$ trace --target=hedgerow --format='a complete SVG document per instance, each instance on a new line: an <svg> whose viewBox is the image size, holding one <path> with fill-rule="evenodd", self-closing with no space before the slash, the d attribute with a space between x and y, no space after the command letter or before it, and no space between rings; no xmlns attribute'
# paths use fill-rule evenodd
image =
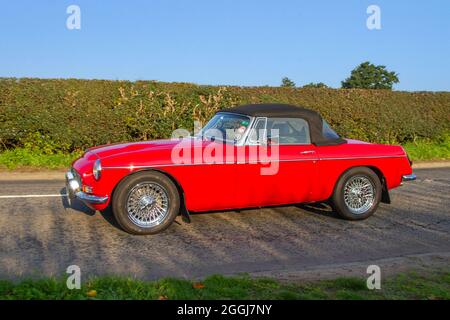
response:
<svg viewBox="0 0 450 320"><path fill-rule="evenodd" d="M450 92L394 92L386 90L335 89L260 87L228 87L204 86L182 83L164 83L152 81L111 81L103 80L0 78L0 150L22 147L37 149L48 154L77 151L93 145L124 141L136 141L169 137L174 129L185 128L192 131L194 119L204 123L213 113L222 108L247 103L275 102L295 104L317 110L342 136L379 143L403 143L423 139L438 140L450 131Z"/></svg>

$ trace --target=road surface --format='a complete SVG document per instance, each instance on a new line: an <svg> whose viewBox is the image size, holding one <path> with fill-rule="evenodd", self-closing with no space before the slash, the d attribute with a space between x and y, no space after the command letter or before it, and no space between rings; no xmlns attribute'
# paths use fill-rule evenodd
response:
<svg viewBox="0 0 450 320"><path fill-rule="evenodd" d="M317 205L292 206L228 212L192 214L192 224L185 224L181 219L162 234L150 236L132 236L120 230L114 222L110 212L102 213L91 211L80 204L74 209L67 207L63 180L0 180L0 278L16 279L21 277L58 276L64 275L68 265L79 265L83 277L110 274L119 274L146 279L155 279L163 276L196 278L215 273L225 274L293 271L339 264L374 261L411 255L450 252L450 168L417 169L418 180L391 191L392 205L382 204L374 216L365 221L353 222L341 220L325 206Z"/></svg>

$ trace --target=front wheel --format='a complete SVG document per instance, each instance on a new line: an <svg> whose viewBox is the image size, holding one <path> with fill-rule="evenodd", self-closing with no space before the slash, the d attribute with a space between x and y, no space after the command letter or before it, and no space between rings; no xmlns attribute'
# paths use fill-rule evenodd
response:
<svg viewBox="0 0 450 320"><path fill-rule="evenodd" d="M336 185L332 198L333 205L340 216L348 220L362 220L367 218L375 212L380 202L382 193L382 186L379 177L370 169L366 167L356 167L358 168L353 168L344 173Z"/></svg>
<svg viewBox="0 0 450 320"><path fill-rule="evenodd" d="M133 234L142 235L154 234L162 231L169 227L179 213L180 205L180 197L177 189L173 182L166 176L158 172L150 171L146 171L129 176L119 183L112 199L112 207L113 213L119 225L126 231Z"/></svg>

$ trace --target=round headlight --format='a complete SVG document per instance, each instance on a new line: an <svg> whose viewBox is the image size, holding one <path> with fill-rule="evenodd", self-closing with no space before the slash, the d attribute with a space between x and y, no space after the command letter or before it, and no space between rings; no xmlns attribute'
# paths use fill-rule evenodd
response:
<svg viewBox="0 0 450 320"><path fill-rule="evenodd" d="M99 159L95 161L93 168L93 173L95 180L99 180L101 176L101 171L102 169L100 159Z"/></svg>

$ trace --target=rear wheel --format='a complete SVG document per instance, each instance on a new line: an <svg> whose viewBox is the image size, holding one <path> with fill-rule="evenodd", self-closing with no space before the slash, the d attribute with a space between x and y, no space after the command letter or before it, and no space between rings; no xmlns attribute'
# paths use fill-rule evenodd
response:
<svg viewBox="0 0 450 320"><path fill-rule="evenodd" d="M370 169L366 167L357 167L349 170L343 174L336 185L332 198L333 206L340 216L348 220L362 220L367 218L375 212L381 199L382 191L382 186L379 177Z"/></svg>
<svg viewBox="0 0 450 320"><path fill-rule="evenodd" d="M120 182L113 196L112 203L113 213L119 225L127 232L140 235L154 234L162 231L169 227L179 213L180 205L180 197L177 189L173 182L166 176L158 172L151 171L134 174Z"/></svg>

